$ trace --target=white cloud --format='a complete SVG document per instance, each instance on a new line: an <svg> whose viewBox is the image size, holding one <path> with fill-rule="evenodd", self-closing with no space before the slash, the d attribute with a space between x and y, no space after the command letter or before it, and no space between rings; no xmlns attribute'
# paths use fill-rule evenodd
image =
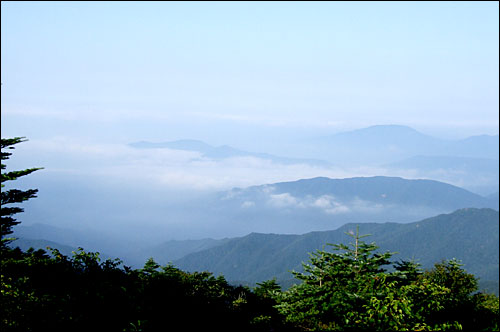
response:
<svg viewBox="0 0 500 332"><path fill-rule="evenodd" d="M270 195L269 198L269 202L272 206L280 208L287 207L295 207L299 205L299 200L288 193L284 193L282 194L278 194Z"/></svg>
<svg viewBox="0 0 500 332"><path fill-rule="evenodd" d="M316 207L323 209L326 213L330 214L334 214L345 213L350 212L350 208L346 205L341 204L341 203L336 201L334 197L329 195L323 195L316 199L311 205L311 206Z"/></svg>
<svg viewBox="0 0 500 332"><path fill-rule="evenodd" d="M56 172L86 175L90 179L97 181L110 181L176 189L213 190L217 191L228 190L235 187L245 188L250 186L277 183L321 176L332 178L343 178L380 175L399 176L406 178L423 178L425 175L411 170L389 173L387 169L364 167L345 169L338 167L324 167L301 164L281 165L268 160L255 157L237 157L220 160L208 159L197 152L166 149L138 149L122 144L103 144L81 139L72 139L63 136L46 139L33 139L16 147L16 152L7 165L13 169L32 166L46 167L44 172ZM269 185L261 189L264 195L271 195L271 205L279 206L313 207L334 213L340 213L352 209L381 209L377 206L371 206L361 201L352 202L347 207L346 202L339 202L329 195L320 197L299 199L289 194L275 193L275 186ZM449 182L461 185L462 174L448 174ZM433 174L444 178L447 174Z"/></svg>
<svg viewBox="0 0 500 332"><path fill-rule="evenodd" d="M315 200L312 204L312 206L318 207L323 209L330 208L332 205L332 201L334 204L334 197L327 195L323 195Z"/></svg>
<svg viewBox="0 0 500 332"><path fill-rule="evenodd" d="M319 197L315 197L309 196L302 198L295 197L289 193L283 193L279 194L270 194L268 197L268 204L276 208L314 208L319 209L328 214L337 214L346 213L351 211L350 207L346 204L341 203L337 201L333 196L327 195L323 195Z"/></svg>

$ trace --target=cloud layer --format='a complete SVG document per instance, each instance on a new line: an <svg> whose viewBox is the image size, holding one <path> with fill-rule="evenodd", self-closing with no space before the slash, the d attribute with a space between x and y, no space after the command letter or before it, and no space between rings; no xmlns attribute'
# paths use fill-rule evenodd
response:
<svg viewBox="0 0 500 332"><path fill-rule="evenodd" d="M337 178L366 175L373 175L378 170L370 169L346 170L336 167L322 167L303 164L286 165L255 157L234 157L218 160L207 158L196 152L167 149L137 149L121 144L100 144L61 137L43 140L33 140L19 145L14 163L9 163L10 168L29 167L36 160L36 166L45 167L45 172L58 172L93 177L97 180L107 179L109 181L145 182L149 185L170 188L179 188L199 190L225 190L234 187L242 187L322 176ZM293 198L275 197L275 204L287 204L292 202Z"/></svg>

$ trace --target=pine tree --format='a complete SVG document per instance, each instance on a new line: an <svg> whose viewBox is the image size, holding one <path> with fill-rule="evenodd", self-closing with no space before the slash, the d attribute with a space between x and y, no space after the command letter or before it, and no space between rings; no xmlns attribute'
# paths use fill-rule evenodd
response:
<svg viewBox="0 0 500 332"><path fill-rule="evenodd" d="M6 149L10 150L15 149L13 145L27 141L24 137L14 137L16 138L1 139L1 186L2 190L1 195L1 212L0 233L1 239L0 248L4 248L7 244L13 240L12 238L6 238L6 236L12 233L12 227L20 223L13 216L18 213L23 212L23 208L16 206L12 206L4 207L7 205L21 203L31 198L36 197L37 189L22 190L12 189L5 191L2 189L5 187L4 182L11 181L30 174L35 171L42 169L43 168L31 168L23 170L5 172L7 166L2 162L8 159L13 154L5 151Z"/></svg>
<svg viewBox="0 0 500 332"><path fill-rule="evenodd" d="M357 228L356 232L346 233L355 240L348 245L340 244L330 245L339 253L322 250L310 254L310 264L303 264L304 273L294 272L295 277L303 282L284 292L277 298L278 304L277 308L286 318L290 322L306 330L325 331L342 329L346 326L345 319L348 313L357 310L367 303L371 297L376 296L379 289L385 278L383 265L390 264L389 259L393 254L388 252L380 254L374 252L378 247L373 243L368 244L360 240L368 235L360 235Z"/></svg>

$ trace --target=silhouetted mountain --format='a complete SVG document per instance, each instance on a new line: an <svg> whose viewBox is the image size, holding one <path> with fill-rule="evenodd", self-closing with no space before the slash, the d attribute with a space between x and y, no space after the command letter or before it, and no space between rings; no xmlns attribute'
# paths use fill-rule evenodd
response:
<svg viewBox="0 0 500 332"><path fill-rule="evenodd" d="M31 248L36 249L34 250L41 249L48 251L47 248L48 247L59 250L63 255L70 256L72 255L72 252L78 249L75 247L65 245L52 241L45 240L41 239L36 239L18 238L10 243L9 246L13 248L18 247L24 251L26 251Z"/></svg>
<svg viewBox="0 0 500 332"><path fill-rule="evenodd" d="M456 258L461 260L466 270L484 280L498 280L499 264L499 212L491 209L462 209L449 214L440 215L420 221L406 224L392 223L371 223L359 224L360 234L373 234L365 241L376 242L381 251L399 252L393 259L414 259L427 268L444 259ZM291 278L290 270L301 270L301 262L307 261L309 252L320 249L328 243L347 243L353 240L344 233L356 228L357 224L347 224L334 231L313 232L301 235L286 235L253 233L243 237L232 239L226 243L200 252L190 254L174 262L178 267L191 271L210 271L216 274L222 274L229 280L245 281L252 283L276 277L280 280L287 280Z"/></svg>

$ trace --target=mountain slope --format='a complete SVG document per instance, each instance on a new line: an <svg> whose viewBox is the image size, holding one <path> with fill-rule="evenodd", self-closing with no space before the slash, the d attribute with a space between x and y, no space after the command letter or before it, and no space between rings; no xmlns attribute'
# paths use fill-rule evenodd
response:
<svg viewBox="0 0 500 332"><path fill-rule="evenodd" d="M456 258L462 260L467 270L484 280L498 280L499 212L491 209L462 209L449 214L445 214L408 224L386 223L380 224L372 223L358 224L361 234L373 234L366 241L375 241L382 251L400 252L393 259L415 259L420 262L427 268L444 259ZM301 235L253 234L233 239L220 246L188 255L174 262L180 268L192 271L201 271L206 270L223 275L229 280L246 281L252 283L277 277L281 280L291 279L289 270L301 268L301 262L308 259L307 253L323 247L328 243L347 243L351 240L344 232L355 229L356 224L348 224L334 231L314 232Z"/></svg>
<svg viewBox="0 0 500 332"><path fill-rule="evenodd" d="M488 207L489 202L485 198L458 187L437 181L429 180L412 180L396 177L392 177L374 176L376 177L362 177L343 179L332 179L320 177L292 182L277 183L273 185L276 193L288 193L294 196L301 197L308 195L318 196L327 195L332 195L340 199L348 200L357 198L368 201L380 203L420 205L432 207L439 207L453 209L459 208L467 204L476 207Z"/></svg>
<svg viewBox="0 0 500 332"><path fill-rule="evenodd" d="M473 193L461 188L437 181L427 180L410 180L401 178L377 176L341 179L333 179L322 177L234 189L221 192L201 202L188 211L198 212L197 219L204 223L191 222L193 229L203 227L204 232L201 236L219 237L238 236L254 232L265 233L296 234L317 231L335 229L349 222L361 223L372 222L412 222L443 213L448 213L463 208L497 208L498 204L493 200Z"/></svg>

